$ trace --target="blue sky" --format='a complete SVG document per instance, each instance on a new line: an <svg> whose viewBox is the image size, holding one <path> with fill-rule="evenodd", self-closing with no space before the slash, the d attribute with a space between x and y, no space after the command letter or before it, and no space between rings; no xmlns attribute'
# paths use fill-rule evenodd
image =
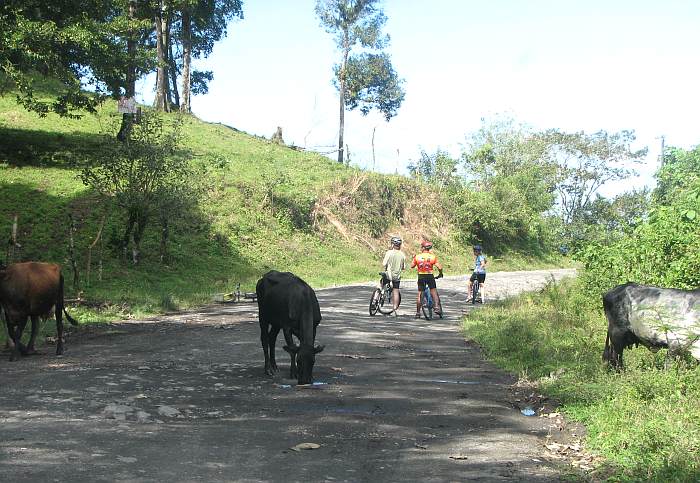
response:
<svg viewBox="0 0 700 483"><path fill-rule="evenodd" d="M700 34L700 2L693 0L488 0L384 0L383 5L391 41L389 49L396 71L405 81L406 98L398 115L387 124L380 115L363 116L354 112L346 115L346 138L353 164L372 169L371 138L375 128L376 171L405 173L407 164L418 157L421 148L433 153L439 147L457 156L467 136L481 126L481 119L505 114L535 128L556 128L567 131L587 131L633 129L637 134L637 147L649 146L649 154L636 182L606 188L608 193L651 182L663 134L667 144L688 148L700 143L695 116L700 110ZM230 25L228 37L217 44L210 58L197 61L197 68L215 71L209 94L193 98L193 112L204 120L228 124L249 133L268 137L281 125L285 142L322 151L334 151L338 132L338 98L332 83L332 67L338 57L332 38L320 26L314 12L315 0L248 0L244 2L245 19ZM150 87L143 83L141 95L150 99Z"/></svg>

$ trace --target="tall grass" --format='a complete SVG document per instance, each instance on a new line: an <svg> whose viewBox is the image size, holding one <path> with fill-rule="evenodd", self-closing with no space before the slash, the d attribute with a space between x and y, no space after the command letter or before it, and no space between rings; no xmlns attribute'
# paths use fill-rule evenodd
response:
<svg viewBox="0 0 700 483"><path fill-rule="evenodd" d="M566 415L584 423L587 428L586 448L604 457L607 465L599 470L598 477L616 480L700 481L700 366L691 359L675 360L669 369L664 369L666 350L654 354L644 348L632 349L625 352L626 369L620 373L609 370L601 361L607 325L598 300L589 298L578 281L565 281L559 284L550 284L540 292L529 294L472 312L464 322L465 333L483 346L488 357L507 370L524 375L537 383L543 391L561 401Z"/></svg>

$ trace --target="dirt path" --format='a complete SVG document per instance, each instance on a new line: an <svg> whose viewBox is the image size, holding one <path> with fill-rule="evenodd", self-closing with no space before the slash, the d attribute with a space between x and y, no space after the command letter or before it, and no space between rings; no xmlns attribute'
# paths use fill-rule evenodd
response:
<svg viewBox="0 0 700 483"><path fill-rule="evenodd" d="M271 379L264 376L255 303L211 307L195 312L167 316L151 321L136 321L83 328L68 339L66 355L57 359L51 347L44 347L42 355L7 363L7 352L0 355L0 479L4 481L170 481L428 481L499 480L558 481L562 469L544 457L543 437L554 428L551 419L522 416L514 397L513 379L483 360L478 347L463 340L458 323L463 315L474 307L465 305L465 277L454 277L439 281L447 316L444 320L425 321L412 319L414 283L405 280L404 303L399 318L367 315L370 286L358 285L317 291L324 316L317 338L327 348L318 356L314 374L319 386L298 389L287 377L289 359L277 344L281 373ZM490 274L488 280L489 295L503 297L573 273L567 270ZM317 443L318 449L295 451L289 449L300 443Z"/></svg>

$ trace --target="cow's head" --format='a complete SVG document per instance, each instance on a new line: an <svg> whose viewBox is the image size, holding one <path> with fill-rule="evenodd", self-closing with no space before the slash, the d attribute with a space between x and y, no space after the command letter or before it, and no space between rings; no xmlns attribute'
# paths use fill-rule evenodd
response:
<svg viewBox="0 0 700 483"><path fill-rule="evenodd" d="M315 355L323 350L325 346L319 345L314 347L306 345L289 347L285 345L284 349L295 357L297 366L298 385L311 384L313 381L312 372L315 361Z"/></svg>

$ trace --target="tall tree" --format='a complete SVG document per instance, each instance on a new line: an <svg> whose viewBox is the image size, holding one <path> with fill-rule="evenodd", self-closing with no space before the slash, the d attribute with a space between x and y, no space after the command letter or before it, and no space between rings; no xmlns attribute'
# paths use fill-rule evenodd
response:
<svg viewBox="0 0 700 483"><path fill-rule="evenodd" d="M402 86L403 81L399 79L391 63L390 56L381 51L389 45L389 36L381 33L387 18L379 6L380 0L317 0L316 13L327 32L333 35L341 57L340 62L334 66L334 83L339 93L339 125L338 162L344 163L344 136L345 110L359 107L364 116L374 109L382 113L387 121L395 116L405 96ZM352 53L357 46L365 50L358 53Z"/></svg>
<svg viewBox="0 0 700 483"><path fill-rule="evenodd" d="M180 40L182 47L182 101L180 107L181 112L191 113L191 94L207 93L207 82L213 78L213 74L209 71L203 72L193 71L191 67L192 58L207 57L211 54L214 44L226 36L229 23L236 18L243 19L243 6L241 0L180 0L180 15L181 19Z"/></svg>

